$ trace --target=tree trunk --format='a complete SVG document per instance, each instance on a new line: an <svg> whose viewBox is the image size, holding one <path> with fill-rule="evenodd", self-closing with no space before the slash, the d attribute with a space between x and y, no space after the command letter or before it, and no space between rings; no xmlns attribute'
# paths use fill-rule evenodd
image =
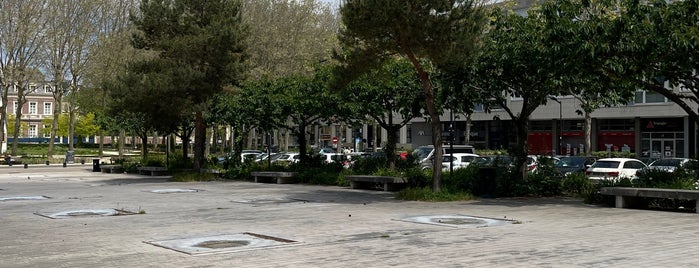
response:
<svg viewBox="0 0 699 268"><path fill-rule="evenodd" d="M466 114L466 118L465 135L465 144L469 144L470 143L471 125L472 123L471 114Z"/></svg>
<svg viewBox="0 0 699 268"><path fill-rule="evenodd" d="M124 156L125 147L126 139L126 133L125 129L120 129L119 132L119 137L118 154L120 158Z"/></svg>
<svg viewBox="0 0 699 268"><path fill-rule="evenodd" d="M148 131L145 130L140 132L139 136L142 140L143 141L141 144L141 164L145 165L148 161L148 144L147 140L148 136Z"/></svg>
<svg viewBox="0 0 699 268"><path fill-rule="evenodd" d="M68 150L73 152L74 148L74 144L75 118L75 113L73 105L73 102L70 102L69 105L69 146Z"/></svg>
<svg viewBox="0 0 699 268"><path fill-rule="evenodd" d="M515 159L515 166L521 173L522 178L526 180L528 173L528 169L526 164L528 152L528 145L527 143L528 133L527 133L529 121L526 117L519 117L514 120L516 132L516 145L514 149Z"/></svg>
<svg viewBox="0 0 699 268"><path fill-rule="evenodd" d="M442 130L440 117L435 104L435 93L433 88L430 83L429 76L420 63L417 58L412 52L409 47L405 46L403 49L408 59L416 69L425 95L425 103L430 118L432 133L433 146L435 151L433 155L433 192L441 192L441 168L443 155L441 131Z"/></svg>
<svg viewBox="0 0 699 268"><path fill-rule="evenodd" d="M57 136L58 124L60 113L60 102L56 102L54 107L53 108L53 120L51 124L50 137L49 143L48 152L47 154L48 158L52 158L54 154L54 149L55 137Z"/></svg>
<svg viewBox="0 0 699 268"><path fill-rule="evenodd" d="M297 136L299 147L300 159L303 164L307 164L308 162L308 156L306 150L307 145L306 132L307 127L306 123L300 123L297 130L298 131Z"/></svg>
<svg viewBox="0 0 699 268"><path fill-rule="evenodd" d="M194 155L193 169L197 172L203 168L205 163L204 149L206 137L206 126L203 119L203 113L200 111L196 111L195 132Z"/></svg>
<svg viewBox="0 0 699 268"><path fill-rule="evenodd" d="M590 156L591 154L591 127L592 119L590 113L586 111L585 114L584 134L585 140L584 139L585 152L585 156Z"/></svg>

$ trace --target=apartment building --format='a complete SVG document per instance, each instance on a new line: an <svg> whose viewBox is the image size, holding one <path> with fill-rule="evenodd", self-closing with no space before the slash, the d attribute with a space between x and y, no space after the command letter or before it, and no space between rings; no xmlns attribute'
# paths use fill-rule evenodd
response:
<svg viewBox="0 0 699 268"><path fill-rule="evenodd" d="M44 125L42 120L47 119L52 119L55 102L53 98L53 85L49 83L33 83L29 85L29 94L26 95L26 102L21 106L22 115L20 120L24 123L20 129L19 142L45 142L49 139L49 135L44 133L43 128L51 128L50 124ZM17 93L17 84L8 88L8 104L6 110L8 117L16 117L17 111L19 104ZM10 141L12 138L12 133L8 133L7 137ZM8 125L14 124L14 122L7 122Z"/></svg>

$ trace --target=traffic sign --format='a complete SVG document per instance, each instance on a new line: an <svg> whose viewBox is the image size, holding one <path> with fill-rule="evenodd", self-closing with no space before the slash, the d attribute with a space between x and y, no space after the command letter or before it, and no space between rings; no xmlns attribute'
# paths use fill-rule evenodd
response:
<svg viewBox="0 0 699 268"><path fill-rule="evenodd" d="M338 138L337 137L333 137L332 140L332 142L333 144L337 144L338 140Z"/></svg>

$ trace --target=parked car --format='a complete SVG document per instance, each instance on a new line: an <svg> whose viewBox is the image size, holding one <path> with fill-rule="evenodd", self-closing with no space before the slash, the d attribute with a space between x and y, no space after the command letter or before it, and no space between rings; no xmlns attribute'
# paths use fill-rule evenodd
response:
<svg viewBox="0 0 699 268"><path fill-rule="evenodd" d="M636 172L640 169L645 168L646 164L639 160L630 158L604 158L598 160L585 171L586 175L593 180L602 180L606 179L613 180L618 180L622 178L637 179Z"/></svg>
<svg viewBox="0 0 699 268"><path fill-rule="evenodd" d="M662 158L664 159L659 159L655 161L648 165L647 169L653 169L665 171L670 172L674 172L678 167L682 167L687 169L693 171L697 169L698 162L696 159L682 158Z"/></svg>
<svg viewBox="0 0 699 268"><path fill-rule="evenodd" d="M298 153L281 153L272 158L270 163L296 163L300 162L300 154Z"/></svg>
<svg viewBox="0 0 699 268"><path fill-rule="evenodd" d="M476 165L486 167L511 167L513 163L513 158L508 155L499 155L495 156L481 156L474 159L469 165Z"/></svg>
<svg viewBox="0 0 699 268"><path fill-rule="evenodd" d="M434 146L430 145L420 146L413 151L413 153L416 157L421 166L429 165L429 163L425 164L422 162L431 161L434 154ZM475 154L475 148L470 145L453 145L453 150L450 145L445 145L441 148L443 148L443 156L448 155L451 153L457 154L458 153L466 153Z"/></svg>
<svg viewBox="0 0 699 268"><path fill-rule="evenodd" d="M453 155L449 155L449 154L444 156L444 160L442 165L444 170L450 170L452 165L454 169L465 168L475 159L480 156L476 154L464 153L454 153Z"/></svg>
<svg viewBox="0 0 699 268"><path fill-rule="evenodd" d="M339 162L345 164L348 160L349 159L347 155L342 154L330 153L324 153L326 154L321 154L321 159L322 159L324 163L330 163Z"/></svg>
<svg viewBox="0 0 699 268"><path fill-rule="evenodd" d="M576 173L578 172L583 173L597 161L597 157L587 156L567 156L565 157L561 157L555 165L555 169L563 176L567 176L569 174Z"/></svg>

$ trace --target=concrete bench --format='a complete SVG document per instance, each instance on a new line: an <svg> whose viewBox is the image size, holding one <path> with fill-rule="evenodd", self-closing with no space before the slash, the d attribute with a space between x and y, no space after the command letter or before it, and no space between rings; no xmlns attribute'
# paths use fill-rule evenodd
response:
<svg viewBox="0 0 699 268"><path fill-rule="evenodd" d="M145 175L156 176L167 175L167 168L163 167L147 166L143 167L138 167L137 169L140 175Z"/></svg>
<svg viewBox="0 0 699 268"><path fill-rule="evenodd" d="M349 181L352 189L375 189L377 185L381 185L384 191L394 191L407 186L408 181L406 178L385 176L361 175L349 175L344 178Z"/></svg>
<svg viewBox="0 0 699 268"><path fill-rule="evenodd" d="M282 172L262 171L259 172L251 172L251 175L256 183L258 182L267 181L270 179L278 184L292 183L294 177L299 174L296 172Z"/></svg>
<svg viewBox="0 0 699 268"><path fill-rule="evenodd" d="M625 208L634 206L637 203L636 200L641 197L654 198L675 199L694 200L697 205L697 208L699 208L699 190L668 189L652 188L614 187L603 187L600 193L604 195L611 195L615 196L615 207L620 208ZM699 214L699 209L696 210Z"/></svg>
<svg viewBox="0 0 699 268"><path fill-rule="evenodd" d="M100 169L102 173L123 173L124 171L123 167L120 165L100 165Z"/></svg>

